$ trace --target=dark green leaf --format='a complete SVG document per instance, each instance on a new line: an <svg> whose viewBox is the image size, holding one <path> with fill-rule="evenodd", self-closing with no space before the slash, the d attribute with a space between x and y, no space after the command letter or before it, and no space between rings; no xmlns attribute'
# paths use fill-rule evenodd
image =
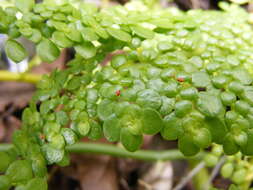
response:
<svg viewBox="0 0 253 190"><path fill-rule="evenodd" d="M156 133L160 132L160 131L163 127L163 122L160 114L156 110L149 108L147 108L143 110L142 125L142 129L143 133L151 135L155 135Z"/></svg>
<svg viewBox="0 0 253 190"><path fill-rule="evenodd" d="M178 147L181 152L186 156L192 156L196 155L199 151L200 150L199 147L194 144L191 136L186 134L186 135L180 138L179 137L178 143Z"/></svg>
<svg viewBox="0 0 253 190"><path fill-rule="evenodd" d="M130 132L129 128L122 128L120 135L120 140L123 145L128 151L133 152L139 149L142 144L143 138L143 136L141 135L134 135Z"/></svg>
<svg viewBox="0 0 253 190"><path fill-rule="evenodd" d="M88 138L92 140L97 140L101 138L102 138L103 132L102 133L102 128L100 124L97 122L92 120L90 121L91 129L88 135Z"/></svg>
<svg viewBox="0 0 253 190"><path fill-rule="evenodd" d="M182 121L182 119L177 117L176 117L174 113L170 113L172 114L166 116L164 119L164 127L161 131L161 134L164 139L169 140L175 140L180 136L183 134Z"/></svg>
<svg viewBox="0 0 253 190"><path fill-rule="evenodd" d="M113 114L104 121L103 128L104 135L108 141L112 142L119 141L120 137L120 132L121 128L120 121L116 116L117 115Z"/></svg>

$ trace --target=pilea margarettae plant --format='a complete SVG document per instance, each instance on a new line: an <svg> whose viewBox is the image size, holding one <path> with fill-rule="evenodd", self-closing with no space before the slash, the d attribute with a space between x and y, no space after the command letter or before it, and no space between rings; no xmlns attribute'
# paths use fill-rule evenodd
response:
<svg viewBox="0 0 253 190"><path fill-rule="evenodd" d="M178 148L186 156L194 156L202 149L208 148L214 142L216 149L207 156L207 164L211 165L223 153L231 155L221 171L224 177L231 177L237 185L246 180L238 177L247 175L246 167L251 167L248 161L235 170L233 163L245 157L253 155L253 46L253 33L249 14L238 6L220 3L221 11L191 10L185 13L175 8L156 8L150 9L136 0L123 6L116 6L101 8L85 3L73 4L68 1L47 0L36 4L34 0L15 0L15 6L0 9L0 32L9 35L5 47L8 57L18 63L27 57L26 49L15 39L22 36L36 44L36 51L43 62L53 62L60 54L62 48L74 48L75 56L64 70L56 70L49 75L45 75L37 85L38 89L31 102L29 107L24 110L22 118L22 128L14 133L13 138L14 147L0 154L0 173L0 190L7 190L14 186L19 190L47 190L47 165L54 164L64 166L69 164L69 156L66 146L75 144L82 136L94 140L104 137L111 142L120 142L130 153L137 150L142 146L143 135L151 135L160 134L166 140L178 140ZM108 62L103 61L108 54L113 54L112 59Z"/></svg>

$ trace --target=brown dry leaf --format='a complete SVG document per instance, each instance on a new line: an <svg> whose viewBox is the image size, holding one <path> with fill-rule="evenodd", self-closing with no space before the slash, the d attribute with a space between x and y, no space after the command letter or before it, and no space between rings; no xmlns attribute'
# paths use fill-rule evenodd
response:
<svg viewBox="0 0 253 190"><path fill-rule="evenodd" d="M138 180L139 183L138 190L169 190L172 188L173 182L173 170L171 162L157 162Z"/></svg>
<svg viewBox="0 0 253 190"><path fill-rule="evenodd" d="M116 170L115 159L109 156L102 156L82 155L73 155L72 158L72 165L61 170L67 175L79 181L82 190L117 190L119 189L118 184L118 178Z"/></svg>

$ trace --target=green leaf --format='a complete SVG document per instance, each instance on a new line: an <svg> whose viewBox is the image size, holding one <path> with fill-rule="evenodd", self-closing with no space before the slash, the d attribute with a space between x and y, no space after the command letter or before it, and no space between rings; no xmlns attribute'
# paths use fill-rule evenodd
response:
<svg viewBox="0 0 253 190"><path fill-rule="evenodd" d="M68 124L69 120L67 113L63 111L58 111L60 112L56 112L56 119L57 123L58 123L63 126Z"/></svg>
<svg viewBox="0 0 253 190"><path fill-rule="evenodd" d="M232 181L237 184L241 184L246 181L245 180L245 179L247 175L247 170L244 168L240 168L242 169L239 169L233 173L232 180ZM233 189L238 190L240 189L236 187Z"/></svg>
<svg viewBox="0 0 253 190"><path fill-rule="evenodd" d="M155 91L150 89L146 89L138 92L136 102L141 106L148 107L152 108L157 109L161 106L162 101L160 95Z"/></svg>
<svg viewBox="0 0 253 190"><path fill-rule="evenodd" d="M55 44L60 47L63 48L71 47L73 44L73 42L69 39L66 37L64 33L59 31L55 31L52 36L52 39Z"/></svg>
<svg viewBox="0 0 253 190"><path fill-rule="evenodd" d="M0 152L0 171L1 173L5 172L11 162L11 158L10 157L6 152Z"/></svg>
<svg viewBox="0 0 253 190"><path fill-rule="evenodd" d="M104 135L108 141L113 142L119 141L120 137L120 132L121 128L120 121L115 114L113 114L104 121L103 128Z"/></svg>
<svg viewBox="0 0 253 190"><path fill-rule="evenodd" d="M96 54L96 49L94 45L92 43L88 42L83 42L83 43L74 47L76 52L82 56L83 58L88 59L94 57Z"/></svg>
<svg viewBox="0 0 253 190"><path fill-rule="evenodd" d="M78 76L71 78L68 82L66 88L69 90L74 90L78 89L81 85L81 82L82 78L80 77L76 77Z"/></svg>
<svg viewBox="0 0 253 190"><path fill-rule="evenodd" d="M250 129L247 134L248 135L248 139L247 144L242 147L240 147L241 152L245 155L252 156L253 154L253 130L251 129Z"/></svg>
<svg viewBox="0 0 253 190"><path fill-rule="evenodd" d="M234 93L230 92L222 92L220 96L221 96L221 100L224 105L228 106L232 104L236 101L236 95Z"/></svg>
<svg viewBox="0 0 253 190"><path fill-rule="evenodd" d="M175 140L180 136L183 134L182 121L182 119L175 116L175 113L171 113L171 114L164 117L164 127L161 131L161 134L164 139L169 140Z"/></svg>
<svg viewBox="0 0 253 190"><path fill-rule="evenodd" d="M36 49L37 53L44 62L48 62L50 63L54 61L59 57L60 53L59 49L58 49L54 43L47 39L43 39L38 45Z"/></svg>
<svg viewBox="0 0 253 190"><path fill-rule="evenodd" d="M90 121L91 129L88 135L88 138L92 140L97 140L101 138L102 138L103 134L102 128L100 124L97 122L92 120Z"/></svg>
<svg viewBox="0 0 253 190"><path fill-rule="evenodd" d="M15 5L20 11L25 13L31 11L35 4L35 0L15 0Z"/></svg>
<svg viewBox="0 0 253 190"><path fill-rule="evenodd" d="M189 87L189 88L184 89L180 91L180 95L183 99L190 100L195 100L197 97L198 93L197 89L193 87Z"/></svg>
<svg viewBox="0 0 253 190"><path fill-rule="evenodd" d="M47 181L43 178L32 178L34 179L30 180L26 186L26 190L35 190L33 189L40 190L47 190L48 188Z"/></svg>
<svg viewBox="0 0 253 190"><path fill-rule="evenodd" d="M206 166L211 167L215 167L216 163L217 164L219 156L218 158L217 156L210 153L208 154L204 157L204 159Z"/></svg>
<svg viewBox="0 0 253 190"><path fill-rule="evenodd" d="M250 109L250 106L246 101L240 100L235 103L235 108L234 106L235 110L236 111L242 115L246 115L248 114Z"/></svg>
<svg viewBox="0 0 253 190"><path fill-rule="evenodd" d="M142 129L143 133L151 135L154 135L158 133L163 127L163 121L160 114L156 110L149 108L147 108L143 110L142 127Z"/></svg>
<svg viewBox="0 0 253 190"><path fill-rule="evenodd" d="M137 34L139 36L147 39L151 39L153 38L155 33L151 30L147 28L141 27L143 26L139 26L135 25L137 26L132 26L131 28L133 32Z"/></svg>
<svg viewBox="0 0 253 190"><path fill-rule="evenodd" d="M114 112L114 109L115 103L107 99L104 99L103 101L98 104L97 111L98 115L101 120L105 120L111 116Z"/></svg>
<svg viewBox="0 0 253 190"><path fill-rule="evenodd" d="M30 40L35 43L37 43L41 41L42 37L41 32L37 29L33 29L32 31L32 35L29 37L29 41Z"/></svg>
<svg viewBox="0 0 253 190"><path fill-rule="evenodd" d="M91 127L88 121L84 121L79 123L78 123L76 127L78 131L81 136L85 136L88 135L89 131L90 133Z"/></svg>
<svg viewBox="0 0 253 190"><path fill-rule="evenodd" d="M17 63L20 62L26 58L28 54L27 53L24 47L18 42L14 40L9 39L6 43L5 46L5 50L8 57L12 60Z"/></svg>
<svg viewBox="0 0 253 190"><path fill-rule="evenodd" d="M230 185L228 190L240 190L236 185L232 184Z"/></svg>
<svg viewBox="0 0 253 190"><path fill-rule="evenodd" d="M168 98L165 96L160 97L162 98L162 106L160 108L159 112L160 112L162 116L170 114L173 110L174 108L175 103L175 99L173 98Z"/></svg>
<svg viewBox="0 0 253 190"><path fill-rule="evenodd" d="M162 19L154 19L150 21L151 23L160 28L169 29L173 29L174 27L172 23L171 23L169 19L165 19L161 18Z"/></svg>
<svg viewBox="0 0 253 190"><path fill-rule="evenodd" d="M212 142L211 134L210 133L208 129L204 128L199 128L201 129L197 129L196 134L194 134L193 139L194 143L200 148L207 148Z"/></svg>
<svg viewBox="0 0 253 190"><path fill-rule="evenodd" d="M62 134L65 140L68 145L72 145L72 144L76 143L77 139L77 136L73 130L69 128L62 128L61 130L61 134Z"/></svg>
<svg viewBox="0 0 253 190"><path fill-rule="evenodd" d="M9 177L7 176L1 175L0 178L0 190L9 190L11 186L11 182Z"/></svg>
<svg viewBox="0 0 253 190"><path fill-rule="evenodd" d="M229 0L232 2L238 4L245 4L249 2L249 0Z"/></svg>
<svg viewBox="0 0 253 190"><path fill-rule="evenodd" d="M253 79L249 72L245 69L236 69L232 72L234 79L235 79L239 81L243 84L246 85L250 85L252 83Z"/></svg>
<svg viewBox="0 0 253 190"><path fill-rule="evenodd" d="M131 42L131 35L130 35L127 33L119 29L117 29L110 27L111 28L107 28L107 32L112 36L118 40L126 42Z"/></svg>
<svg viewBox="0 0 253 190"><path fill-rule="evenodd" d="M193 74L192 75L192 81L194 86L197 87L206 87L211 84L211 81L208 74L204 72L197 72Z"/></svg>
<svg viewBox="0 0 253 190"><path fill-rule="evenodd" d="M244 89L243 95L242 95L245 100L252 106L253 106L253 89L246 89L245 91Z"/></svg>
<svg viewBox="0 0 253 190"><path fill-rule="evenodd" d="M66 31L65 34L69 39L75 42L81 42L83 40L82 37L81 32L74 28L70 28L69 31Z"/></svg>
<svg viewBox="0 0 253 190"><path fill-rule="evenodd" d="M6 174L10 179L12 183L23 183L31 179L32 179L33 175L31 164L31 162L27 160L18 160L14 162L7 168Z"/></svg>
<svg viewBox="0 0 253 190"><path fill-rule="evenodd" d="M46 161L43 155L41 154L36 154L36 156L33 155L31 158L32 162L32 168L35 176L38 177L44 177L48 174L47 173Z"/></svg>
<svg viewBox="0 0 253 190"><path fill-rule="evenodd" d="M213 142L215 142L219 144L224 140L224 136L227 134L227 130L226 126L222 120L218 118L205 118L205 122L207 125L210 132L211 133Z"/></svg>
<svg viewBox="0 0 253 190"><path fill-rule="evenodd" d="M45 151L46 160L47 160L49 164L51 164L59 162L63 159L64 155L64 150L62 149L58 149L54 148L48 144L47 144L43 147L44 153Z"/></svg>
<svg viewBox="0 0 253 190"><path fill-rule="evenodd" d="M175 115L178 117L183 117L192 110L193 106L192 102L187 100L182 100L178 102L177 101L174 108L175 110Z"/></svg>
<svg viewBox="0 0 253 190"><path fill-rule="evenodd" d="M200 150L199 147L194 144L192 140L192 137L186 134L186 135L180 138L179 137L178 143L178 147L181 152L186 156L192 156L196 155L199 151Z"/></svg>
<svg viewBox="0 0 253 190"><path fill-rule="evenodd" d="M64 148L65 144L65 142L64 137L60 134L51 134L53 135L49 135L51 136L47 138L48 142L49 142L51 147L58 149L60 149Z"/></svg>
<svg viewBox="0 0 253 190"><path fill-rule="evenodd" d="M223 143L223 148L224 152L228 155L232 155L236 154L239 150L239 146L235 143L234 139L231 134L227 134L224 139L224 136L223 135L224 140Z"/></svg>
<svg viewBox="0 0 253 190"><path fill-rule="evenodd" d="M18 152L22 155L25 155L26 152L28 147L28 138L24 131L18 130L16 130L13 135L12 140L13 144L17 147Z"/></svg>
<svg viewBox="0 0 253 190"><path fill-rule="evenodd" d="M86 27L88 28L83 28L81 31L82 36L84 40L89 41L95 41L99 39L95 32L92 28Z"/></svg>
<svg viewBox="0 0 253 190"><path fill-rule="evenodd" d="M227 163L226 163L222 166L221 171L221 175L225 178L230 178L231 177L233 173L234 167L233 163L229 162Z"/></svg>
<svg viewBox="0 0 253 190"><path fill-rule="evenodd" d="M123 145L128 151L133 152L139 149L142 144L143 138L143 136L141 135L133 135L130 131L130 129L125 127L126 128L122 128L120 135L120 140Z"/></svg>
<svg viewBox="0 0 253 190"><path fill-rule="evenodd" d="M200 94L199 92L199 97L197 101L197 107L199 111L203 114L208 117L215 117L222 113L223 111L223 107L221 101L215 96L206 92L201 92Z"/></svg>

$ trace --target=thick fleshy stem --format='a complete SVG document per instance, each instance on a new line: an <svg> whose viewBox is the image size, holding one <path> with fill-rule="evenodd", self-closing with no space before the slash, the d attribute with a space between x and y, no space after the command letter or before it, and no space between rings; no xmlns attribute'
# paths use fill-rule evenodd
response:
<svg viewBox="0 0 253 190"><path fill-rule="evenodd" d="M115 157L130 158L147 161L159 161L174 160L195 159L199 159L203 157L203 153L198 154L197 156L191 157L186 157L178 150L166 150L162 151L152 150L139 150L135 152L130 152L126 150L125 149L115 145L98 143L77 143L73 145L65 148L71 153L86 153L99 154L115 156ZM0 144L0 151L5 151L11 148L13 146L9 144Z"/></svg>
<svg viewBox="0 0 253 190"><path fill-rule="evenodd" d="M24 82L29 83L36 84L40 81L41 77L41 75L38 75L26 73L15 73L7 71L0 71L0 81L9 81Z"/></svg>

